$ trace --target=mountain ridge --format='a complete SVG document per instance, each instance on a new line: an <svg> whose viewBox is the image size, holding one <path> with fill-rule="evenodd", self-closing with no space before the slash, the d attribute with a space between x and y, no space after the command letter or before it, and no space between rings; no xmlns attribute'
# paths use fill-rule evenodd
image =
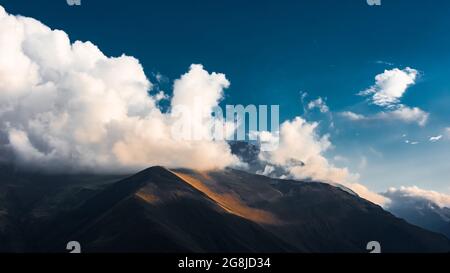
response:
<svg viewBox="0 0 450 273"><path fill-rule="evenodd" d="M108 227L118 219L126 218L122 213L132 214L141 225L150 227L159 226L154 232L159 236L165 238L175 246L182 246L180 250L197 251L257 251L341 252L363 252L367 242L377 239L381 241L387 251L445 251L449 249L447 240L431 233L410 225L386 212L380 207L338 188L324 183L274 179L231 169L220 171L200 172L192 170L180 169L171 170L163 167L153 167L116 183L96 197L86 202L80 209L82 228L71 236L85 238L93 251L115 249L116 239L99 241L96 237L109 232ZM271 221L261 220L256 212L270 216ZM85 211L90 211L95 218L83 219ZM118 248L123 248L126 240L120 239ZM129 226L117 228L116 232L127 230ZM103 213L99 213L99 207L107 210ZM125 249L133 249L134 245L127 245ZM251 240L252 233L260 234ZM167 247L171 250L170 246L160 246L162 251ZM222 238L228 238L228 245ZM182 220L186 214L191 216ZM153 217L146 218L147 213ZM203 240L203 235L209 239Z"/></svg>
<svg viewBox="0 0 450 273"><path fill-rule="evenodd" d="M97 182L81 183L79 187L49 196L38 202L41 213L23 213L23 226L31 227L25 233L32 245L23 244L15 251L36 252L64 252L68 241L79 241L84 252L155 252L160 253L201 252L256 252L260 253L303 252L366 252L366 243L376 240L381 243L383 252L448 252L450 248L449 240L442 235L426 231L392 215L378 206L335 186L323 183L276 179L239 170L229 169L203 172L185 169L169 169L157 165L130 176L106 183L107 178L91 178ZM30 204L31 212L36 209ZM26 189L34 184L30 182ZM54 204L49 209L47 204Z"/></svg>
<svg viewBox="0 0 450 273"><path fill-rule="evenodd" d="M431 231L443 234L449 238L450 238L450 208L441 206L430 200L423 198L408 196L397 196L393 194L385 194L389 199L390 197L392 201L390 205L387 209L396 216L404 219L410 223Z"/></svg>

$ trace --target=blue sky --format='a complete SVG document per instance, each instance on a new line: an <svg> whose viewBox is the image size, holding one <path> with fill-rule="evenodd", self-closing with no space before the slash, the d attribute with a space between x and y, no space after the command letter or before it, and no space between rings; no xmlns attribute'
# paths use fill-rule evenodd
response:
<svg viewBox="0 0 450 273"><path fill-rule="evenodd" d="M63 29L73 39L93 41L106 55L115 56L125 53L140 59L149 78L159 72L169 80L161 87L170 91L171 81L186 71L191 63L202 63L207 70L225 73L231 83L224 104L279 104L282 120L305 114L301 102L301 92L308 92L307 101L323 97L331 111L327 115L313 110L305 117L309 120L320 121L320 132L329 134L334 147L327 155L337 166L349 166L351 170L360 174L362 181L376 191L383 191L392 186L408 185L450 193L450 159L450 136L445 134L445 128L450 127L450 31L450 2L445 0L382 0L382 6L368 6L365 0L256 1L213 1L209 0L175 1L118 1L82 0L81 7L69 7L64 0L1 0L0 4L10 13L34 17L52 28ZM375 84L374 77L388 69L411 67L419 72L419 77L401 98L401 103L410 107L417 107L430 114L425 126L394 120L375 120L356 122L341 117L339 113L351 111L368 117L386 109L368 103L366 98L355 95ZM443 135L442 140L432 143L428 138ZM420 143L416 145L406 144L406 140Z"/></svg>

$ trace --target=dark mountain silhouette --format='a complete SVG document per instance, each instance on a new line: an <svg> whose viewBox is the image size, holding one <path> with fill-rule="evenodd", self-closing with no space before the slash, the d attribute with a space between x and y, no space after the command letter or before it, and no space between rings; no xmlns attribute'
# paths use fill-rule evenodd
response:
<svg viewBox="0 0 450 273"><path fill-rule="evenodd" d="M392 198L393 201L388 210L395 215L404 219L413 224L429 230L443 234L450 238L450 208L445 207L441 207L432 201L421 198L406 196L395 196L386 194L386 196Z"/></svg>
<svg viewBox="0 0 450 273"><path fill-rule="evenodd" d="M6 190L2 191L0 211L8 209L8 214L0 214L0 234L0 240L7 243L0 251L35 252L65 252L66 243L74 240L80 242L84 252L367 252L366 246L369 241L380 241L383 252L448 252L450 248L449 240L445 236L424 230L395 217L378 206L337 187L322 183L279 180L230 169L221 171L203 172L188 170L170 170L160 167L153 167L127 178L108 176L20 176L14 175L8 180L3 173L1 184Z"/></svg>
<svg viewBox="0 0 450 273"><path fill-rule="evenodd" d="M126 177L122 175L53 175L37 173L17 169L10 165L0 165L0 252L36 252L40 249L37 245L38 238L44 233L48 233L48 230L42 230L42 225L51 219L56 215L63 214L76 208L86 200L92 197L109 185Z"/></svg>

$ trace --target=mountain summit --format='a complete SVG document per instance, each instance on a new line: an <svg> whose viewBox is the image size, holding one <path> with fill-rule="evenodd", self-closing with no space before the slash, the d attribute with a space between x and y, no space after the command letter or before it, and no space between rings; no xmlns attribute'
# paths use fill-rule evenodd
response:
<svg viewBox="0 0 450 273"><path fill-rule="evenodd" d="M410 224L385 211L380 207L338 187L322 183L275 179L232 169L203 172L193 170L153 167L131 176L22 174L10 169L2 169L0 176L0 252L66 252L66 244L71 241L79 241L84 252L201 252L368 252L365 245L372 240L380 242L383 252L448 252L450 248L449 240L445 236L428 231Z"/></svg>
<svg viewBox="0 0 450 273"><path fill-rule="evenodd" d="M446 252L450 250L450 241L443 236L422 229L395 217L378 206L332 185L321 183L273 179L232 169L204 172L182 169L171 170L161 167L153 167L125 179L110 184L85 200L78 206L68 211L61 212L43 225L43 230L53 230L38 241L42 251L60 251L68 240L80 241L85 252L365 252L368 241L379 241L384 252Z"/></svg>

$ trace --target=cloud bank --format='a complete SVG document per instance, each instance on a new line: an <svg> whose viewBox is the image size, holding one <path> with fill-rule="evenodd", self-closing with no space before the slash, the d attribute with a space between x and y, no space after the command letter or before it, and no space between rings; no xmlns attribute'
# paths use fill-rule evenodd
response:
<svg viewBox="0 0 450 273"><path fill-rule="evenodd" d="M430 201L436 204L441 207L450 207L450 195L428 190L421 189L416 186L410 187L390 188L386 193L382 194L394 201L402 202L403 198L411 198Z"/></svg>
<svg viewBox="0 0 450 273"><path fill-rule="evenodd" d="M156 94L151 93L153 85L147 78L139 61L135 58L123 55L117 58L105 56L93 43L76 41L72 44L67 34L59 30L52 30L35 19L10 15L0 5L0 146L13 152L18 163L53 171L64 170L128 171L141 169L153 165L164 165L170 167L184 167L200 169L222 168L239 162L231 153L228 144L222 141L177 141L173 139L171 130L177 119L171 112L163 113L158 106L158 101L167 96L160 92ZM203 109L211 109L219 103L229 83L223 74L209 73L200 65L192 65L187 73L175 82L171 106L182 104L193 108L191 97L202 96ZM209 128L199 128L205 131Z"/></svg>
<svg viewBox="0 0 450 273"><path fill-rule="evenodd" d="M64 171L131 172L154 165L163 165L169 167L183 167L204 170L240 165L238 158L232 154L227 142L202 137L198 140L173 138L173 133L178 129L179 119L176 109L180 106L191 111L201 108L200 119L189 125L201 136L210 134L211 124L228 128L229 124L213 118L210 114L223 98L225 89L230 85L224 74L207 72L201 65L192 65L188 72L175 81L171 99L148 80L139 61L131 56L109 57L104 55L98 47L89 42L71 41L65 32L51 29L33 18L10 15L0 6L0 151L7 151L6 159L12 153L19 164L54 172ZM356 181L358 176L349 172L346 168L339 168L330 163L323 154L332 147L328 134L320 137L317 131L318 123L310 123L298 117L282 124L280 131L275 133L264 132L259 135L263 141L280 139L279 149L260 153L260 160L266 164L265 172L268 176L277 165L286 170L287 176L298 179L307 179L341 183L357 192L360 196L379 204L384 204L387 199L372 192ZM329 112L326 102L320 98L307 106L311 109L317 108L322 112ZM164 113L157 104L161 99L170 100L170 109Z"/></svg>
<svg viewBox="0 0 450 273"><path fill-rule="evenodd" d="M359 175L351 173L347 168L339 168L330 163L324 155L332 146L328 135L320 136L317 131L318 123L310 123L299 117L290 121L286 121L281 124L279 136L264 135L264 140L269 142L271 137L274 138L279 137L278 149L271 151L261 151L259 155L260 160L265 163L265 168L260 172L265 175L273 175L277 169L281 168L285 170L285 174L281 178L290 178L302 180L311 180L342 184L355 192L360 196L379 205L386 205L389 201L387 198L371 191L366 187L358 182Z"/></svg>
<svg viewBox="0 0 450 273"><path fill-rule="evenodd" d="M328 135L319 136L316 131L318 123L308 123L303 118L298 117L291 121L286 121L280 126L279 145L278 149L271 151L261 152L260 159L271 164L285 167L291 175L299 179L306 179L311 178L316 180L337 182L346 180L351 176L347 169L342 169L332 166L322 154L332 146Z"/></svg>

